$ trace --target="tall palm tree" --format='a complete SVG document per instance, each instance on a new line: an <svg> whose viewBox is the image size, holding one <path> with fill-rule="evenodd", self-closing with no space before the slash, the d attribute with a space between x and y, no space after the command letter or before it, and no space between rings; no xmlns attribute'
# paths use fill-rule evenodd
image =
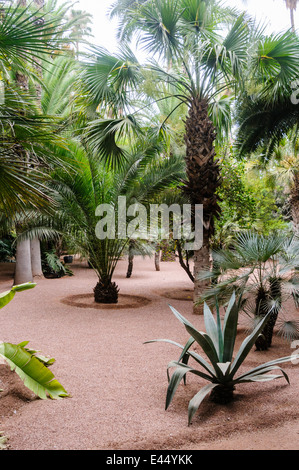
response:
<svg viewBox="0 0 299 470"><path fill-rule="evenodd" d="M298 147L298 136L296 131L288 134L286 138L282 139L274 150L271 160L265 162L263 155L256 161L257 171L261 168L267 171L271 164L271 170L267 175L267 179L272 186L279 185L283 188L284 193L288 198L285 205L286 207L285 211L288 217L291 217L294 235L299 239L299 161L298 156L299 152Z"/></svg>
<svg viewBox="0 0 299 470"><path fill-rule="evenodd" d="M297 8L298 0L283 0L285 3L287 9L290 10L291 27L293 32L295 32L296 28L295 27L295 21L294 14ZM245 0L242 1L245 3Z"/></svg>
<svg viewBox="0 0 299 470"><path fill-rule="evenodd" d="M61 31L65 23L66 6L58 8L57 15L53 8L49 12L50 6L55 7L57 2L53 0L47 2L43 11L39 10L44 2L38 1L32 5L24 0L2 6L0 21L0 71L5 99L1 104L0 129L1 140L0 151L0 176L1 180L0 191L1 210L10 214L30 204L34 207L46 208L49 204L49 197L45 194L40 164L38 172L28 171L28 164L20 154L20 150L23 146L25 153L31 153L36 155L40 163L58 162L54 153L49 151L44 144L52 141L53 145L59 141L58 136L59 128L55 119L42 113L38 104L37 85L42 85L38 70L43 60L46 71L49 63L59 52L59 56L66 55L66 47L70 41L65 30ZM77 20L72 20L71 24L73 27ZM23 77L25 86L20 85ZM15 86L18 81L19 87Z"/></svg>
<svg viewBox="0 0 299 470"><path fill-rule="evenodd" d="M209 251L210 240L214 230L214 218L221 214L216 193L221 182L218 164L215 153L216 129L212 118L217 115L215 111L218 105L218 117L216 123L221 122L220 113L224 116L223 122L229 127L230 117L227 96L227 90L237 83L247 62L250 39L250 22L242 15L236 18L235 12L221 9L214 1L194 0L151 0L144 2L129 2L128 10L121 9L120 17L125 31L134 32L138 35L138 44L155 58L160 58L165 65L160 65L156 62L142 68L126 54L127 49L123 47L122 54L114 58L106 52L101 51L96 56L94 65L87 68L85 79L97 104L116 106L130 96L137 88L136 84L145 68L155 74L156 91L160 91L160 82L169 83L167 95L160 93L159 100L176 97L179 105L187 106L188 112L185 123L186 167L187 177L184 188L192 205L202 204L204 211L203 234L203 247L194 253L194 296L197 300L203 286L197 279L196 272L205 265L209 265ZM102 134L106 133L114 143L114 152L118 150L116 146L116 133L112 134L112 123L102 122ZM109 102L117 88L122 92L117 95L119 101ZM136 113L134 119L128 123L131 128L136 121ZM125 2L116 2L113 12L118 13L116 6ZM124 106L122 106L122 123L124 123ZM194 306L194 312L198 312L198 307ZM115 117L120 120L120 114ZM106 140L102 137L102 143Z"/></svg>
<svg viewBox="0 0 299 470"><path fill-rule="evenodd" d="M213 301L217 295L218 301L225 304L233 290L244 294L243 310L253 319L254 324L270 312L270 320L263 330L262 335L256 343L257 350L266 350L271 346L274 328L277 322L279 314L284 311L284 304L289 299L293 299L298 307L299 284L296 270L299 254L299 245L296 239L275 233L265 236L248 231L243 231L230 245L235 249L218 249L214 251L214 269L209 272L201 272L202 277L217 277L218 282L205 291L203 299ZM280 333L290 339L296 339L299 334L298 321L283 319L280 325Z"/></svg>
<svg viewBox="0 0 299 470"><path fill-rule="evenodd" d="M295 32L295 23L294 12L295 12L297 8L298 0L284 0L287 8L288 9L290 10L291 24L293 32Z"/></svg>

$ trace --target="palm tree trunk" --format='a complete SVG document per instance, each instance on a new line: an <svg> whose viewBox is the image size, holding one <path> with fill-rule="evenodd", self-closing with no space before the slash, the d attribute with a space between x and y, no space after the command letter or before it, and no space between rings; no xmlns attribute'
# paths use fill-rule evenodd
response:
<svg viewBox="0 0 299 470"><path fill-rule="evenodd" d="M16 262L14 280L14 285L17 285L33 281L31 262L31 258L30 241L29 239L26 240L18 241L16 251Z"/></svg>
<svg viewBox="0 0 299 470"><path fill-rule="evenodd" d="M295 34L295 22L294 15L294 11L292 8L290 11L291 21L292 30Z"/></svg>
<svg viewBox="0 0 299 470"><path fill-rule="evenodd" d="M185 128L186 158L187 181L185 182L184 191L188 196L193 208L193 217L195 204L201 204L203 207L203 243L202 248L194 252L194 306L193 311L196 315L202 313L202 307L198 307L196 304L201 294L206 287L206 283L202 283L197 279L199 271L210 267L210 239L214 232L214 217L219 215L221 211L218 202L217 190L221 184L220 171L217 160L215 162L215 148L214 144L216 136L215 128L209 117L207 100L194 97L191 102Z"/></svg>
<svg viewBox="0 0 299 470"><path fill-rule="evenodd" d="M128 265L127 274L126 273L126 278L130 278L132 274L133 269L133 265L134 255L132 249L129 248L131 248L129 245Z"/></svg>
<svg viewBox="0 0 299 470"><path fill-rule="evenodd" d="M291 211L293 226L293 230L295 235L299 237L299 172L294 172L294 177L290 200L291 207Z"/></svg>
<svg viewBox="0 0 299 470"><path fill-rule="evenodd" d="M277 278L278 277L274 277L269 279L270 285L270 296L273 301L275 301L275 306L274 306L271 314L270 319L267 323L263 332L264 336L266 337L267 347L271 347L274 329L281 307L282 302L282 298L281 279Z"/></svg>
<svg viewBox="0 0 299 470"><path fill-rule="evenodd" d="M161 247L161 262L172 261L176 261L175 252L172 245L171 240L169 243L169 240L163 240L160 245Z"/></svg>
<svg viewBox="0 0 299 470"><path fill-rule="evenodd" d="M17 242L17 247L15 257L16 261L15 274L14 284L16 285L21 284L27 282L31 282L33 279L32 275L31 262L30 239L26 240ZM28 77L23 74L19 72L16 72L16 81L21 90L28 91ZM20 144L20 153L24 161L28 160L28 154ZM19 0L18 3L19 6L26 7L27 1L25 0ZM22 231L22 227L20 226L18 231L19 233Z"/></svg>
<svg viewBox="0 0 299 470"><path fill-rule="evenodd" d="M26 240L18 242L16 252L15 284L18 284L34 280L33 277L39 277L43 276L41 262L41 257L40 242L38 238L36 238L30 242L30 240ZM18 72L16 74L16 81L21 89L28 91L28 77ZM27 6L27 0L17 0L18 6L25 7ZM42 7L44 4L44 0L33 0L37 7ZM41 98L41 89L40 85L37 85L37 92L39 103ZM28 159L28 154L21 148L22 155L24 159Z"/></svg>
<svg viewBox="0 0 299 470"><path fill-rule="evenodd" d="M272 308L269 320L263 329L255 344L258 351L262 351L266 350L272 345L272 341L274 329L278 316L279 312L281 308L282 298L281 279L276 277L269 278L270 288L268 293L262 286L259 290L256 301L256 310L255 314L263 317L269 312L269 308ZM271 304L271 302L275 302L275 305Z"/></svg>
<svg viewBox="0 0 299 470"><path fill-rule="evenodd" d="M298 0L285 0L286 6L290 11L290 15L291 21L292 31L295 32L295 23L294 12L296 11Z"/></svg>
<svg viewBox="0 0 299 470"><path fill-rule="evenodd" d="M110 304L114 304L118 303L118 297L119 289L115 282L112 282L112 281L108 279L104 281L99 279L99 281L96 285L94 289L94 299L96 303Z"/></svg>
<svg viewBox="0 0 299 470"><path fill-rule="evenodd" d="M161 245L157 244L154 258L155 262L155 267L156 271L160 271L160 246Z"/></svg>
<svg viewBox="0 0 299 470"><path fill-rule="evenodd" d="M42 266L41 259L41 253L40 240L36 237L30 241L31 260L32 274L33 278L37 277L42 278L43 276Z"/></svg>
<svg viewBox="0 0 299 470"><path fill-rule="evenodd" d="M269 295L267 291L264 286L261 285L258 289L257 294L255 300L255 316L258 317L262 318L263 317L268 313L269 309ZM262 331L260 335L258 337L255 343L256 348L258 351L262 351L267 350L267 342L265 334L264 336L264 331Z"/></svg>
<svg viewBox="0 0 299 470"><path fill-rule="evenodd" d="M271 347L274 329L278 316L279 312L281 308L282 298L281 279L274 277L269 278L270 287L269 292L264 291L263 295L264 297L264 302L261 302L261 309L259 312L259 316L265 316L269 311L270 303L269 301L275 302L275 304L271 306L272 308L269 320L268 321L262 331L260 336L255 343L257 350L262 351L267 350Z"/></svg>

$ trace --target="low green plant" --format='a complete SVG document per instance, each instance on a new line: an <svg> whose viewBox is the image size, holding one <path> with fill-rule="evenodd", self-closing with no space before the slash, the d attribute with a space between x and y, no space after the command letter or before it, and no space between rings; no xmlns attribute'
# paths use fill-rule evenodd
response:
<svg viewBox="0 0 299 470"><path fill-rule="evenodd" d="M13 248L13 244L11 239L5 238L7 239L4 239L0 240L0 262L5 262L9 261L14 257L15 253L15 249Z"/></svg>
<svg viewBox="0 0 299 470"><path fill-rule="evenodd" d="M18 344L14 344L5 342L0 343L0 357L6 361L12 370L16 372L23 381L26 387L36 394L39 398L44 399L50 398L55 399L59 399L70 396L63 387L55 378L49 367L55 362L55 358L48 358L33 349L26 348L28 340ZM10 290L0 294L0 308L5 307L14 297L16 293L33 288L37 285L33 283L26 283L24 284L15 286Z"/></svg>
<svg viewBox="0 0 299 470"><path fill-rule="evenodd" d="M54 251L49 251L51 252L47 252L43 253L42 260L42 264L43 272L45 277L59 278L64 276L66 275L70 276L74 275L70 268L67 267L59 258Z"/></svg>
<svg viewBox="0 0 299 470"><path fill-rule="evenodd" d="M241 296L237 299L235 293L233 293L227 306L223 322L222 324L219 307L216 301L216 320L208 305L204 303L204 321L206 332L199 331L171 305L170 307L177 319L183 324L187 331L191 335L185 346L168 339L158 339L145 342L148 343L161 341L173 344L181 348L182 352L178 361L171 361L167 366L168 384L165 409L168 408L181 381L186 379L186 373L191 373L209 382L189 401L188 414L188 423L190 424L201 403L207 395L211 394L211 400L217 403L224 404L230 402L234 397L233 393L236 385L248 382L264 382L283 377L289 382L288 375L277 365L298 357L294 355L273 360L258 366L245 373L238 375L236 374L254 345L257 338L271 316L269 312L254 329L251 334L244 339L237 353L233 358L237 332L238 316L242 302ZM202 348L207 359L190 349L195 342ZM190 357L205 370L203 371L188 365ZM282 374L268 374L276 369ZM175 369L171 376L169 372L171 368Z"/></svg>

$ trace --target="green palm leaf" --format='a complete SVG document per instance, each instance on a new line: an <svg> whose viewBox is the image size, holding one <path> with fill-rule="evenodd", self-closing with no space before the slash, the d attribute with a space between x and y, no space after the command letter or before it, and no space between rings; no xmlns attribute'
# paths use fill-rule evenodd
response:
<svg viewBox="0 0 299 470"><path fill-rule="evenodd" d="M2 56L2 60L6 61L8 65L13 61L22 65L22 61L36 62L33 56L37 57L40 55L50 54L57 50L59 41L53 37L53 29L57 20L45 18L45 15L38 10L32 12L29 7L21 9L12 5L6 8L1 16L0 27L0 56ZM38 20L43 20L39 23L43 26L38 26Z"/></svg>

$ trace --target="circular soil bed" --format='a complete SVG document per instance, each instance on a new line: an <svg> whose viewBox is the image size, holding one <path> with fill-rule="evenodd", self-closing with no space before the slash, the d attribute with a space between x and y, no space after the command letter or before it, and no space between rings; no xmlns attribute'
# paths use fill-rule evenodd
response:
<svg viewBox="0 0 299 470"><path fill-rule="evenodd" d="M87 294L79 294L70 296L65 298L60 301L63 303L74 307L83 308L93 308L102 310L105 309L118 309L139 308L148 304L152 301L145 297L135 295L123 294L119 294L119 299L117 304L101 304L94 301L94 293L89 293Z"/></svg>
<svg viewBox="0 0 299 470"><path fill-rule="evenodd" d="M163 297L175 300L190 301L194 300L193 299L193 289L190 289L187 288L183 289L174 289L166 291L165 290L157 291L157 294Z"/></svg>

